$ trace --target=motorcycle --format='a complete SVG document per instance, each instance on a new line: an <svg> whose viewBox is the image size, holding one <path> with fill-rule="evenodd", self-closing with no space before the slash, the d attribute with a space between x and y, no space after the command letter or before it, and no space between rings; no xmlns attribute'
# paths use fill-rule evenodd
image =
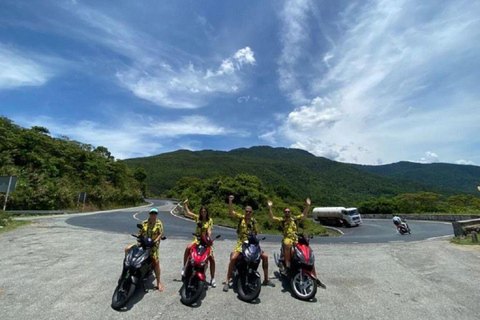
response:
<svg viewBox="0 0 480 320"><path fill-rule="evenodd" d="M411 230L406 222L405 221L401 223L397 226L398 233L399 232L401 235L408 234L406 233L411 234Z"/></svg>
<svg viewBox="0 0 480 320"><path fill-rule="evenodd" d="M259 244L260 240L255 234L250 234L242 246L242 250L236 261L233 272L233 282L236 286L238 295L242 301L250 302L258 298L261 290L261 278L260 274L257 270L261 259L261 249ZM263 241L265 238L262 238Z"/></svg>
<svg viewBox="0 0 480 320"><path fill-rule="evenodd" d="M280 255L275 251L274 256L275 262L280 271L281 275L289 279L294 294L298 299L307 301L312 299L315 297L317 290L317 278L313 275L313 270L315 259L313 251L309 245L309 241L312 237L308 237L303 234L298 234L298 242L293 245L290 263L290 270L288 274L285 267L284 250L283 244L281 250ZM322 283L322 287L326 288Z"/></svg>
<svg viewBox="0 0 480 320"><path fill-rule="evenodd" d="M111 307L116 310L122 309L132 296L136 288L140 285L145 291L145 285L144 281L155 271L150 256L150 251L154 245L154 240L145 236L131 235L137 239L138 245L129 249L123 262L123 270L113 294L112 299ZM142 228L142 224L137 224L138 229ZM165 240L166 236L160 239Z"/></svg>
<svg viewBox="0 0 480 320"><path fill-rule="evenodd" d="M205 274L207 270L210 257L212 242L214 241L207 236L194 234L197 238L200 244L192 246L182 279L183 284L180 291L181 298L181 302L186 305L190 305L198 300L205 288L206 278ZM219 235L214 239L217 239L221 236Z"/></svg>

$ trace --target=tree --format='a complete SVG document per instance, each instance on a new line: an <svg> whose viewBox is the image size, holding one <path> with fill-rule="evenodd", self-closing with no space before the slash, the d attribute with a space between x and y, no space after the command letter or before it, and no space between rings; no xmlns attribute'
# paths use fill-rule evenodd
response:
<svg viewBox="0 0 480 320"><path fill-rule="evenodd" d="M30 129L33 131L41 134L49 135L50 133L50 132L47 128L40 126L34 126Z"/></svg>

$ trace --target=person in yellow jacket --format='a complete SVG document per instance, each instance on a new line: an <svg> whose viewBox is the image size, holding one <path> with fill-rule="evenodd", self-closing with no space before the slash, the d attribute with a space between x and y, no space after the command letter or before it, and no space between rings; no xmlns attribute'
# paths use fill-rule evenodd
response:
<svg viewBox="0 0 480 320"><path fill-rule="evenodd" d="M196 225L196 229L195 234L202 235L207 235L210 239L212 235L213 225L213 219L209 217L209 212L205 206L201 206L200 211L198 216L189 210L188 203L188 199L184 199L184 212L191 218L195 221ZM215 261L213 251L213 246L210 249L210 269L211 279L210 284L212 287L216 287L215 274ZM182 276L183 276L187 260L190 254L191 247L199 244L197 237L194 237L194 240L189 244L185 250L184 255L183 265L182 272Z"/></svg>
<svg viewBox="0 0 480 320"><path fill-rule="evenodd" d="M229 199L229 212L232 218L239 221L237 232L238 236L237 243L233 253L232 253L228 269L226 281L224 286L223 291L227 292L229 289L229 282L232 275L234 266L242 250L242 246L243 242L247 241L248 235L252 233L258 235L257 221L251 216L253 211L251 206L245 206L245 215L237 213L233 210L233 202L234 196L230 194ZM263 285L273 287L276 285L269 280L268 271L268 256L262 250L261 255L262 262L262 266L264 271L264 280Z"/></svg>
<svg viewBox="0 0 480 320"><path fill-rule="evenodd" d="M157 282L157 287L156 287L159 291L163 291L165 289L161 283L160 278L161 271L158 250L160 241L163 234L163 225L161 221L157 219L158 212L158 208L152 208L149 212L149 218L142 222L142 227L139 231L139 236L145 236L154 240L155 244L150 251L150 255L154 269L155 275ZM125 248L125 255L131 247L137 245L136 243L130 245Z"/></svg>

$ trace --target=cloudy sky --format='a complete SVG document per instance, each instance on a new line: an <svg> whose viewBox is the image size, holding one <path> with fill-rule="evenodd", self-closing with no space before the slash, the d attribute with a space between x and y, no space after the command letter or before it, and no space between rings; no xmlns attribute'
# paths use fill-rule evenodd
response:
<svg viewBox="0 0 480 320"><path fill-rule="evenodd" d="M106 147L119 159L152 155L180 149L200 150L205 149L226 150L257 145L300 148L337 161L367 164L382 164L404 160L422 162L443 162L480 165L480 0L387 0L331 1L323 0L273 1L163 0L121 1L47 0L41 1L1 0L0 5L0 113L25 128L37 125L47 127L53 136L63 135L82 142Z"/></svg>

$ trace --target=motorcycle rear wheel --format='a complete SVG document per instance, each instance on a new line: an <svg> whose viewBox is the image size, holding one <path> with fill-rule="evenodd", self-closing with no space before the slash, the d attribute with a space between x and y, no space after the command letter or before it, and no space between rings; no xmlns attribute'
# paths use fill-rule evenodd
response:
<svg viewBox="0 0 480 320"><path fill-rule="evenodd" d="M181 302L186 305L190 305L197 301L203 291L205 287L205 281L203 281L195 277L190 279L185 279L180 291L181 297Z"/></svg>
<svg viewBox="0 0 480 320"><path fill-rule="evenodd" d="M313 299L315 297L317 290L317 284L315 280L311 276L307 274L302 274L298 271L291 279L290 283L294 294L298 299L306 301Z"/></svg>
<svg viewBox="0 0 480 320"><path fill-rule="evenodd" d="M237 291L239 296L242 301L250 302L258 298L261 290L261 279L256 274L252 273L252 274L248 275L248 282L245 276L237 276Z"/></svg>
<svg viewBox="0 0 480 320"><path fill-rule="evenodd" d="M136 288L135 284L128 280L122 280L117 286L113 294L112 299L111 307L116 310L118 310L122 308L128 301L132 296Z"/></svg>

